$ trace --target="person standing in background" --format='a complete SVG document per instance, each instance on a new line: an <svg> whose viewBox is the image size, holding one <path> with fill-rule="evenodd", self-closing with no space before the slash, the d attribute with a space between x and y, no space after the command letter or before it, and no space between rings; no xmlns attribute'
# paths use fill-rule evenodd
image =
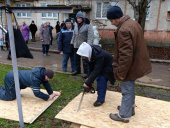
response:
<svg viewBox="0 0 170 128"><path fill-rule="evenodd" d="M47 22L43 21L42 25L41 25L39 33L40 39L42 43L42 46L43 56L48 56L48 54L50 43L51 37L49 31L47 27Z"/></svg>
<svg viewBox="0 0 170 128"><path fill-rule="evenodd" d="M92 45L94 36L94 33L92 25L90 23L89 19L85 18L84 14L80 11L76 14L76 22L74 27L74 31L72 39L71 44L73 44L74 48L75 66L75 69L76 71L72 73L72 75L76 75L81 73L81 56L77 54L76 53L79 47L83 42L87 42L90 45ZM86 60L82 58L83 64L84 73L82 77L85 78L87 78L88 73L89 69L89 66Z"/></svg>
<svg viewBox="0 0 170 128"><path fill-rule="evenodd" d="M63 20L61 24L61 29L65 26L65 22Z"/></svg>
<svg viewBox="0 0 170 128"><path fill-rule="evenodd" d="M26 43L27 44L28 44L29 36L29 29L28 25L26 25L25 21L23 22L22 23L21 31L23 36Z"/></svg>
<svg viewBox="0 0 170 128"><path fill-rule="evenodd" d="M37 30L37 26L35 24L33 20L32 21L29 27L32 35L32 42L36 42L35 39L35 34Z"/></svg>
<svg viewBox="0 0 170 128"><path fill-rule="evenodd" d="M53 38L52 33L53 28L50 24L50 22L47 22L47 27L49 30L49 31L51 38L50 45L52 45Z"/></svg>
<svg viewBox="0 0 170 128"><path fill-rule="evenodd" d="M58 20L55 28L56 29L56 33L60 32L61 28L60 30L60 22Z"/></svg>
<svg viewBox="0 0 170 128"><path fill-rule="evenodd" d="M71 20L67 19L65 22L65 25L61 31L59 35L58 48L58 49L60 52L60 54L63 54L63 65L62 63L63 72L67 72L67 66L68 60L70 57L72 71L73 73L75 69L74 58L74 51L73 46L74 45L70 44L73 34L74 29L73 31Z"/></svg>

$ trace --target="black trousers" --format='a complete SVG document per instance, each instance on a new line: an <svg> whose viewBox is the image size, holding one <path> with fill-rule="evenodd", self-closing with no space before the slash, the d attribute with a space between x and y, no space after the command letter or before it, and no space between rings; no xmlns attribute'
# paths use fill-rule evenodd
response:
<svg viewBox="0 0 170 128"><path fill-rule="evenodd" d="M32 42L35 42L35 32L31 32L32 36Z"/></svg>
<svg viewBox="0 0 170 128"><path fill-rule="evenodd" d="M80 56L77 54L76 53L78 49L79 48L74 48L74 55L75 65L75 69L76 71L81 73L81 56ZM87 60L82 59L83 63L83 66L84 74L88 74L89 68L89 64L85 61Z"/></svg>

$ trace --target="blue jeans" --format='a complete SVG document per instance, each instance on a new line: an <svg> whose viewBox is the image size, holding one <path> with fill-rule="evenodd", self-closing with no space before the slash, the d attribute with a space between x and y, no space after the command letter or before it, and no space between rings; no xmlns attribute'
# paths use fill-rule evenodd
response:
<svg viewBox="0 0 170 128"><path fill-rule="evenodd" d="M43 55L44 54L48 54L49 49L49 45L42 44Z"/></svg>
<svg viewBox="0 0 170 128"><path fill-rule="evenodd" d="M132 116L132 108L134 104L135 106L135 88L134 90L135 81L128 81L124 82L121 82L121 87L122 97L121 106L119 111L119 115L123 118L127 118Z"/></svg>
<svg viewBox="0 0 170 128"><path fill-rule="evenodd" d="M76 71L75 70L74 56L74 53L67 53L69 54L63 53L63 62L62 67L64 72L68 71L67 70L67 65L69 57L70 59L72 72Z"/></svg>
<svg viewBox="0 0 170 128"><path fill-rule="evenodd" d="M5 78L5 87L1 86L0 87L0 99L2 100L9 101L17 99L16 98L15 86L14 82L13 82L9 80L8 79L7 75Z"/></svg>
<svg viewBox="0 0 170 128"><path fill-rule="evenodd" d="M100 75L102 76L98 76L96 79L97 83L97 92L98 94L97 101L102 102L106 101L105 100L105 98L107 87L107 80L104 76Z"/></svg>

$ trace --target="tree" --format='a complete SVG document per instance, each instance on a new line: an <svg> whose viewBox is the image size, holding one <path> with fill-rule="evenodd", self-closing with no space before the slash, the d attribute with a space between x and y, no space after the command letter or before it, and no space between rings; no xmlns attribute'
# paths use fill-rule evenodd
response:
<svg viewBox="0 0 170 128"><path fill-rule="evenodd" d="M146 13L147 9L147 8L149 4L152 0L127 0L129 3L130 4L132 5L134 11L134 15L135 21L137 21L141 26L144 32L145 24L145 23L147 12Z"/></svg>

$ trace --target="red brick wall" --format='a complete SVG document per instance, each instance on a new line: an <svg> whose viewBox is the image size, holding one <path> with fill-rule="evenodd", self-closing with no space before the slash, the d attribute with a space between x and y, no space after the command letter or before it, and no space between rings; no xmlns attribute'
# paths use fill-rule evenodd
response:
<svg viewBox="0 0 170 128"><path fill-rule="evenodd" d="M170 41L170 31L145 31L145 35L144 36L147 41ZM102 31L100 28L99 30L99 34L101 38L101 34L103 38L114 38L114 31L116 30L112 29L107 29L103 30L103 35L102 32Z"/></svg>

